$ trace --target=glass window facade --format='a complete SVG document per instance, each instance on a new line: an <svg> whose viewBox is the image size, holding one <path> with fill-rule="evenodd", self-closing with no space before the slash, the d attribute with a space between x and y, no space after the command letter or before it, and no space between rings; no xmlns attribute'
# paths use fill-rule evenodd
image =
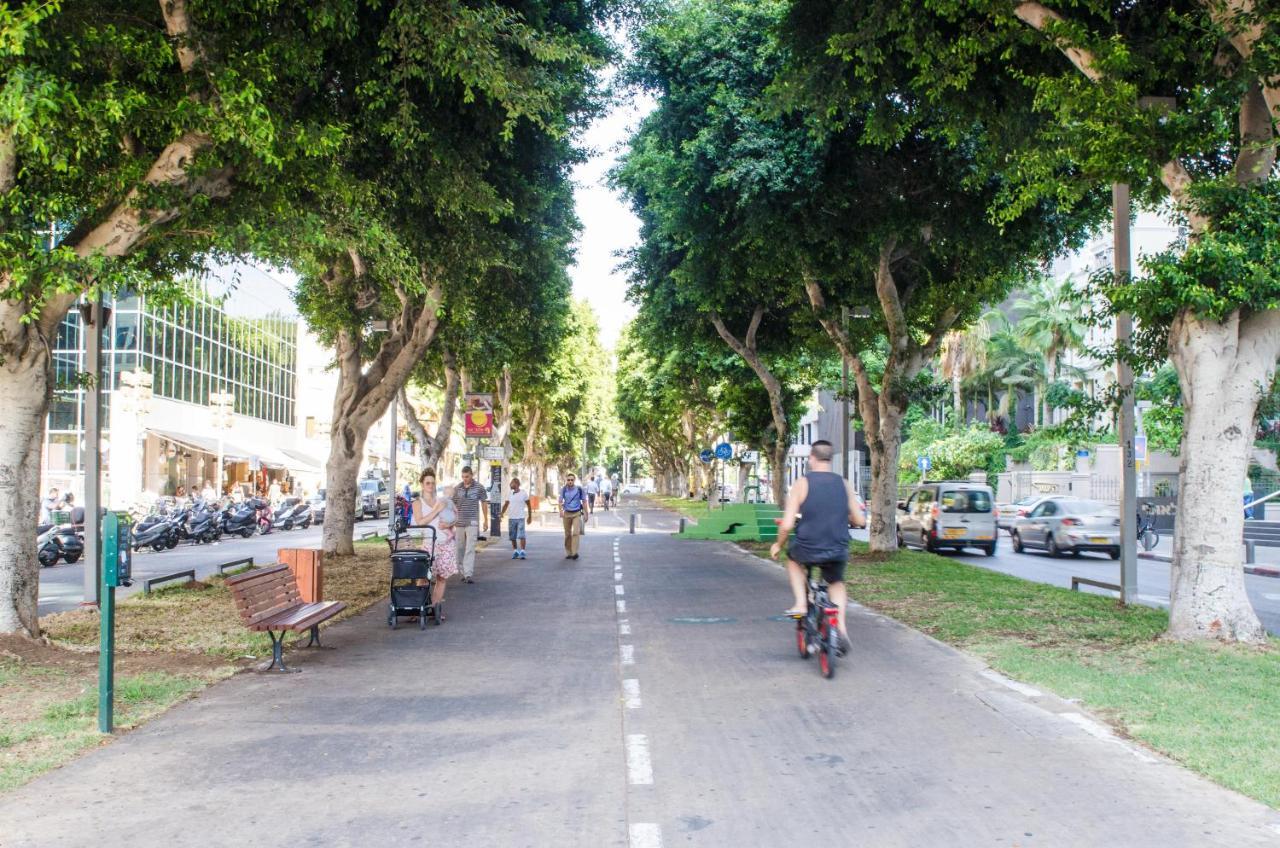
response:
<svg viewBox="0 0 1280 848"><path fill-rule="evenodd" d="M140 369L153 374L153 395L207 408L210 392L225 389L235 396L234 413L288 426L295 426L298 320L278 314L257 318L230 317L216 300L199 288L191 288L185 303L157 304L135 295L122 296L112 304L112 314L103 338L103 422L109 422L111 397L125 371ZM56 387L48 419L47 472L78 474L82 469L81 443L84 423L84 393L78 382L85 369L84 339L78 310L72 309L59 327L53 353Z"/></svg>

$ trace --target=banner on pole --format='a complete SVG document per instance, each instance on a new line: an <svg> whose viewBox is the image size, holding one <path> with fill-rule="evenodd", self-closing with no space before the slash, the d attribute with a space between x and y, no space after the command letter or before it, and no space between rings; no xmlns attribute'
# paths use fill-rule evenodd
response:
<svg viewBox="0 0 1280 848"><path fill-rule="evenodd" d="M493 433L494 415L493 395L486 393L470 393L465 396L465 437L491 437Z"/></svg>

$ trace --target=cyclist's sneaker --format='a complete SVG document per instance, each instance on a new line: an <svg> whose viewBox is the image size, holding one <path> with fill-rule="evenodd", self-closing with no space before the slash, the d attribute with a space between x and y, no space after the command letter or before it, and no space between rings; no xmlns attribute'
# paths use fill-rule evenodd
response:
<svg viewBox="0 0 1280 848"><path fill-rule="evenodd" d="M803 609L798 610L795 608L785 610L784 615L794 619L798 619L802 618L807 614L807 610Z"/></svg>

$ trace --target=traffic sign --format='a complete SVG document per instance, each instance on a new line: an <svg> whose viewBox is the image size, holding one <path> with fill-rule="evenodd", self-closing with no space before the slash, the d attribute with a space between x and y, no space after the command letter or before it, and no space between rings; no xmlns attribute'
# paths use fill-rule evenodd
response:
<svg viewBox="0 0 1280 848"><path fill-rule="evenodd" d="M1136 462L1144 462L1148 459L1147 452L1147 437L1144 435L1137 435L1134 439L1134 457Z"/></svg>
<svg viewBox="0 0 1280 848"><path fill-rule="evenodd" d="M721 443L715 447L715 456L722 460L728 460L732 458L733 454L733 450L731 445L727 443Z"/></svg>
<svg viewBox="0 0 1280 848"><path fill-rule="evenodd" d="M741 463L746 464L759 464L759 451L745 451L741 454L740 459Z"/></svg>
<svg viewBox="0 0 1280 848"><path fill-rule="evenodd" d="M501 460L505 459L505 450L503 446L499 445L497 446L480 446L480 454L481 458L487 460Z"/></svg>
<svg viewBox="0 0 1280 848"><path fill-rule="evenodd" d="M930 457L926 455L918 456L917 463L918 468L922 472L927 472L931 467L931 462Z"/></svg>
<svg viewBox="0 0 1280 848"><path fill-rule="evenodd" d="M704 449L699 453L700 460L704 463L708 463L712 462L714 455L713 451L709 449Z"/></svg>

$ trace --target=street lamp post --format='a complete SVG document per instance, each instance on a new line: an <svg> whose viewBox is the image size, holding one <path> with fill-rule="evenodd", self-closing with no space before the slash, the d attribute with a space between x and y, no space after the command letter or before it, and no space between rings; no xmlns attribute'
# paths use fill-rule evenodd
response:
<svg viewBox="0 0 1280 848"><path fill-rule="evenodd" d="M85 556L83 605L97 607L100 599L102 506L101 499L101 414L102 336L111 312L100 295L80 305L81 325L85 340L86 368L90 376L90 384L85 392L84 431L84 450Z"/></svg>
<svg viewBox="0 0 1280 848"><path fill-rule="evenodd" d="M1132 330L1132 317L1127 313L1117 313L1115 320L1117 351L1116 375L1120 400L1117 418L1117 433L1122 452L1121 496L1120 501L1121 599L1124 604L1137 601L1136 514L1135 421L1132 368L1127 359ZM1130 195L1128 183L1115 183L1113 187L1114 270L1117 282L1127 283L1131 270L1130 222Z"/></svg>
<svg viewBox="0 0 1280 848"><path fill-rule="evenodd" d="M213 428L217 434L217 449L216 478L217 493L220 498L223 493L224 483L224 432L232 427L234 408L234 394L225 390L210 392L210 402Z"/></svg>

